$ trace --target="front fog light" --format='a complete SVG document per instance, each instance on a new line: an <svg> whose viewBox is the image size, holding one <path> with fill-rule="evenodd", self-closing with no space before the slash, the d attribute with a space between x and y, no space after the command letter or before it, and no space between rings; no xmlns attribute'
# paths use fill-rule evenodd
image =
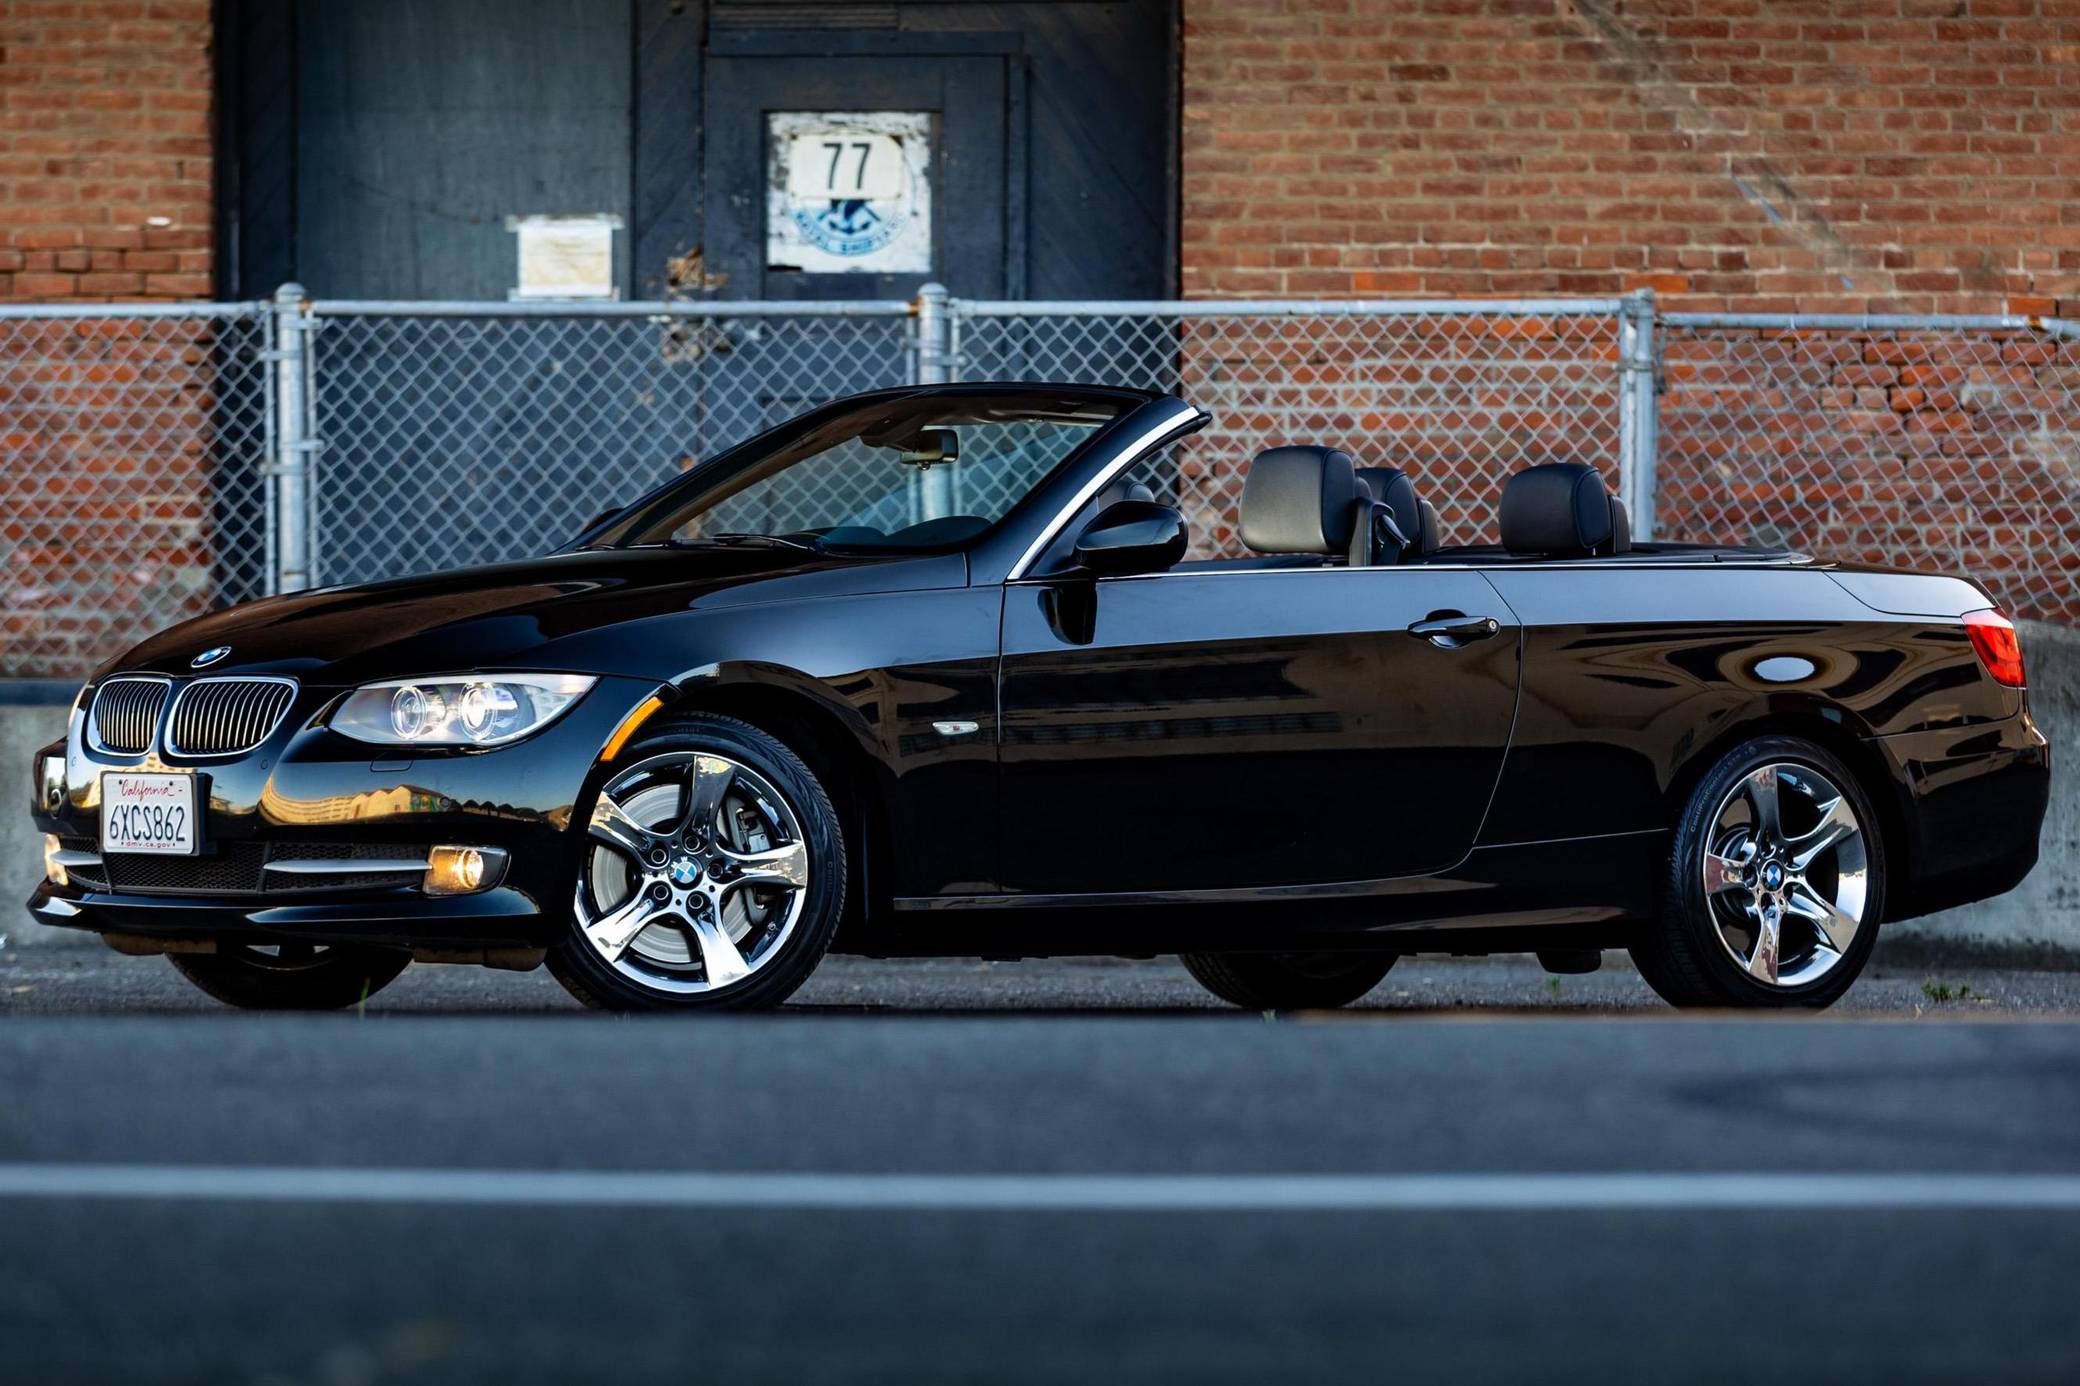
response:
<svg viewBox="0 0 2080 1386"><path fill-rule="evenodd" d="M502 879L507 863L507 853L501 849L441 844L430 850L422 888L426 894L444 896L472 894L492 888Z"/></svg>
<svg viewBox="0 0 2080 1386"><path fill-rule="evenodd" d="M65 867L59 859L60 849L60 839L57 835L45 834L43 840L43 860L46 877L50 884L60 887L69 886L69 875Z"/></svg>

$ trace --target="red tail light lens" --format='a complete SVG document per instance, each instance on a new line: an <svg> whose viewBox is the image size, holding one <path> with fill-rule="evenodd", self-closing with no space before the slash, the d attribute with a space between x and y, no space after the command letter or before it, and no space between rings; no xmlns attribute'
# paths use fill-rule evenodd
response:
<svg viewBox="0 0 2080 1386"><path fill-rule="evenodd" d="M1962 618L1970 640L1980 660L1995 681L2006 686L2020 688L2026 685L2023 657L2016 631L2009 619L1997 609L1985 609L1966 613Z"/></svg>

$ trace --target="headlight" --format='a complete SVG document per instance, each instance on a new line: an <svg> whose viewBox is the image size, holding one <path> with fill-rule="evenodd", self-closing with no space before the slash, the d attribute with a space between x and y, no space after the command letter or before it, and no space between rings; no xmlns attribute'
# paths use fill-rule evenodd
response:
<svg viewBox="0 0 2080 1386"><path fill-rule="evenodd" d="M359 741L387 745L496 746L522 738L550 724L597 682L590 676L555 674L504 674L495 675L391 681L363 686L351 693L331 720L332 729Z"/></svg>

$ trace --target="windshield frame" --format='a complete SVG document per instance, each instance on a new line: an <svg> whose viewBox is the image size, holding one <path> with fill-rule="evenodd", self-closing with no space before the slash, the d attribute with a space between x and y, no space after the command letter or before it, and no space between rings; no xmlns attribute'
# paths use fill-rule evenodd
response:
<svg viewBox="0 0 2080 1386"><path fill-rule="evenodd" d="M1082 402L1116 405L1118 413L1097 425L987 528L952 541L929 544L818 544L815 551L863 555L911 556L962 550L987 541L1053 481L1110 438L1148 402L1161 396L1149 391L1089 385L979 382L970 384L913 386L843 397L800 414L696 464L586 529L567 547L571 550L694 547L710 541L637 540L677 514L720 503L738 492L816 455L815 449L778 465L771 464L846 418L898 405L944 399L950 402L990 400L1011 409L1023 398L1037 405Z"/></svg>

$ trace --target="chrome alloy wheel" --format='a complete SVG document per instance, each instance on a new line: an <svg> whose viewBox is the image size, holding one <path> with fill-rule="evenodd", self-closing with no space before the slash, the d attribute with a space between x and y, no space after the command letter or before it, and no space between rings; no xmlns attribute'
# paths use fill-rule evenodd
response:
<svg viewBox="0 0 2080 1386"><path fill-rule="evenodd" d="M1838 966L1862 924L1869 885L1867 844L1853 804L1831 780L1808 765L1775 762L1750 771L1727 793L1712 819L1701 866L1705 896L1719 943L1750 978L1765 985L1792 988L1816 981Z"/></svg>
<svg viewBox="0 0 2080 1386"><path fill-rule="evenodd" d="M588 823L592 845L577 889L576 914L584 938L601 959L646 988L682 994L716 991L749 978L779 953L802 913L812 865L795 810L764 775L737 761L709 752L671 752L646 759L618 775L602 791Z"/></svg>

